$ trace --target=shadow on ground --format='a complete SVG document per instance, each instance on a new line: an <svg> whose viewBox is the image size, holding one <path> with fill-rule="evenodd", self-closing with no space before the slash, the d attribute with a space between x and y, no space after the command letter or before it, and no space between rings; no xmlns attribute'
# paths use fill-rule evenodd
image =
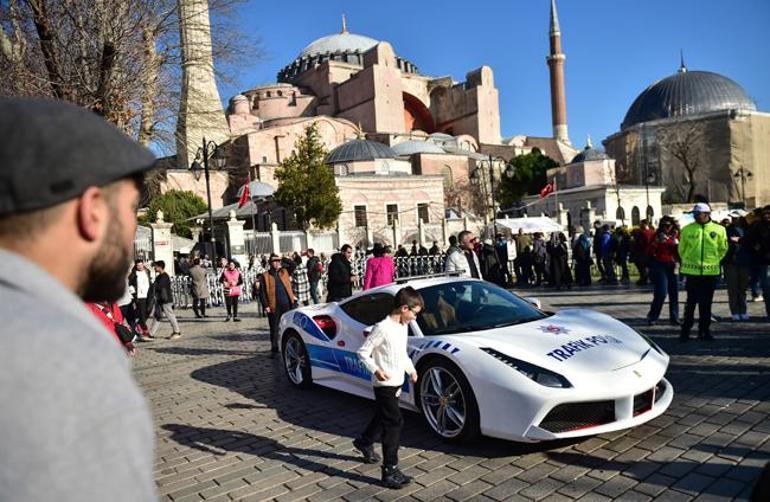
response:
<svg viewBox="0 0 770 502"><path fill-rule="evenodd" d="M276 410L280 420L304 428L354 439L367 424L373 410L372 401L315 385L309 389L299 389L289 384L285 376L280 357L273 358L268 353L217 364L195 370L191 375L195 380L223 387L238 393L262 407ZM483 438L469 445L447 443L433 434L419 414L403 410L405 422L401 444L406 447L439 451L453 454L482 456L492 458L532 453L567 447L581 440L560 441L534 444L526 444L487 438ZM339 410L333 414L328 410Z"/></svg>

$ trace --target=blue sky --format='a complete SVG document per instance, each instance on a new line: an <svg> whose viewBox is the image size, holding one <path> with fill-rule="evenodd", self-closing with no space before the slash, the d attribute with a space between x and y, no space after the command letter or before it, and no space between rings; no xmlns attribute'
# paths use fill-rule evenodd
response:
<svg viewBox="0 0 770 502"><path fill-rule="evenodd" d="M302 48L317 38L340 31L341 14L346 13L349 31L392 43L396 53L416 64L424 75L449 76L463 82L466 73L486 63L493 68L500 99L502 135L526 134L536 136L551 136L548 70L544 59L548 52L549 0L431 1L402 1L298 0L287 2L252 0L238 7L238 23L243 31L260 39L268 56L261 61L245 62L238 77L239 86L220 86L223 101L242 90L275 81L277 71L294 59ZM632 101L648 84L676 72L681 48L689 69L719 72L741 84L761 110L770 112L770 0L557 0L566 62L567 103L570 135L574 144L583 146L587 133L597 142L616 131Z"/></svg>

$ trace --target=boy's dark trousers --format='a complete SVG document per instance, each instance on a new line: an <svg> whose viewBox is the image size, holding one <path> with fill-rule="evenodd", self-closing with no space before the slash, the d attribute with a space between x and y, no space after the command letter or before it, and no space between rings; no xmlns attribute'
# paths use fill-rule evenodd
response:
<svg viewBox="0 0 770 502"><path fill-rule="evenodd" d="M694 312L697 304L699 313L698 327L699 335L706 335L710 334L711 312L714 292L717 284L718 276L694 276L686 275L686 302L684 314L684 318L681 329L681 337L685 337L689 336L690 331L694 324Z"/></svg>
<svg viewBox="0 0 770 502"><path fill-rule="evenodd" d="M373 444L381 434L383 453L383 464L387 466L394 466L398 464L398 449L403 421L396 394L401 387L374 387L376 407L374 416L360 438L367 445Z"/></svg>

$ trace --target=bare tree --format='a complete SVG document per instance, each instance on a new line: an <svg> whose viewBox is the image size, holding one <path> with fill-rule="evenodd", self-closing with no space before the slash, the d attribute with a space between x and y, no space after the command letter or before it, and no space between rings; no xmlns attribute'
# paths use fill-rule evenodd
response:
<svg viewBox="0 0 770 502"><path fill-rule="evenodd" d="M702 125L692 121L685 121L661 128L657 132L657 139L659 147L680 163L683 169L681 183L674 179L676 189L685 192L685 202L693 202L697 186L696 175L702 167L702 152L704 145L704 129Z"/></svg>
<svg viewBox="0 0 770 502"><path fill-rule="evenodd" d="M174 125L179 107L181 80L181 51L177 0L0 0L0 96L46 96L67 100L95 111L145 145L152 144L162 150L174 151ZM211 0L213 49L220 79L231 80L240 60L252 62L263 54L259 42L239 31L233 21L233 8L244 0Z"/></svg>

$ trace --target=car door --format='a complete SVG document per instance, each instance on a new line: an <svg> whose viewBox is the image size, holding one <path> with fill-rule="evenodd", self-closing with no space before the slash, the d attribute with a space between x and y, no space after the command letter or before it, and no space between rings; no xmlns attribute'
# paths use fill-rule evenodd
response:
<svg viewBox="0 0 770 502"><path fill-rule="evenodd" d="M382 292L359 295L340 305L340 316L344 318L340 324L336 344L335 352L341 371L340 377L345 385L351 386L351 390L359 394L371 395L371 374L359 359L356 353L370 332L374 324L382 320L391 312L393 303L393 295Z"/></svg>

